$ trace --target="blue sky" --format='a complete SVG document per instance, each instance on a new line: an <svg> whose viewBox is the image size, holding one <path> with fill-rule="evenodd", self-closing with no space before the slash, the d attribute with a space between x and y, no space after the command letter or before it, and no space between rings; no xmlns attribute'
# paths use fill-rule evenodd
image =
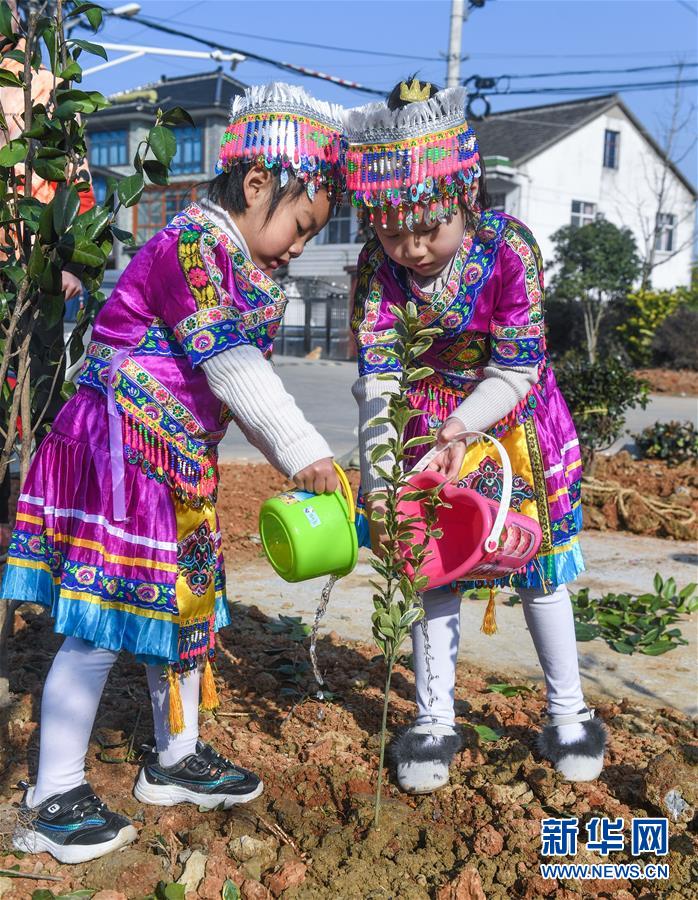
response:
<svg viewBox="0 0 698 900"><path fill-rule="evenodd" d="M141 0L142 14L193 35L326 72L384 90L414 70L424 79L444 84L446 63L440 58L448 46L449 0L185 0ZM462 76L516 76L572 70L593 70L597 74L538 78L511 78L511 88L611 85L652 81L669 81L676 76L676 69L637 73L602 73L598 70L698 62L698 3L694 0L486 0L483 9L472 9L464 26ZM129 89L161 77L209 70L219 65L215 61L148 56L86 77L85 86L108 93ZM239 65L234 75L246 83L283 79L303 84L319 97L354 106L372 98L322 81L291 75L249 59ZM109 18L99 36L104 41L193 50L206 50L187 39L157 33L137 23ZM656 136L671 107L674 87L621 93L626 104ZM582 92L569 95L501 95L491 99L493 112L590 95ZM694 184L698 181L694 118L679 139L677 156L686 155L679 165ZM696 87L683 89L684 113L696 102ZM298 41L349 49L353 52L285 44L280 41ZM698 78L698 67L685 69L685 78ZM405 58L385 57L384 53L404 54ZM122 55L111 50L110 59Z"/></svg>

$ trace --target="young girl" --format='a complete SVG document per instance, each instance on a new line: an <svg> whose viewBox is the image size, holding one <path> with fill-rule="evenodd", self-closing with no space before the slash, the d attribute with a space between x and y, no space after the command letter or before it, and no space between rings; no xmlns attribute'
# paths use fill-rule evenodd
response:
<svg viewBox="0 0 698 900"><path fill-rule="evenodd" d="M217 701L211 669L216 631L229 622L219 527L214 507L217 487L217 447L232 419L273 464L306 490L322 493L336 488L330 448L285 392L268 359L287 302L271 275L301 253L307 241L325 225L340 195L338 108L312 99L302 89L278 84L253 88L235 99L207 200L189 206L137 253L97 318L77 392L59 416L33 462L19 505L2 591L3 597L50 606L57 631L67 636L48 673L42 700L37 783L26 791L14 844L24 852L48 851L62 862L83 862L133 841L137 832L126 818L109 810L85 781L85 755L105 681L122 648L145 663L153 710L156 751L139 773L134 795L142 802L163 805L187 802L210 808L252 800L263 791L260 778L228 761L198 739L198 707L212 708Z"/></svg>
<svg viewBox="0 0 698 900"><path fill-rule="evenodd" d="M580 492L581 462L574 427L545 352L543 313L543 267L536 241L522 222L488 208L476 137L464 117L465 91L458 87L440 91L416 81L395 87L387 102L368 105L346 113L347 183L354 205L364 209L375 232L360 254L353 326L358 346L360 376L352 391L359 405L363 492L370 542L379 553L382 534L371 514L379 506L373 495L383 484L370 462L371 449L391 435L385 426L371 426L372 418L382 415L395 384L376 377L396 370L395 360L384 353L396 339L390 306L414 300L424 323L444 330L420 361L434 369L434 374L410 387L411 404L424 413L410 421L409 437L436 433L438 447L457 440L428 466L493 499L502 495L502 471L492 445L483 439L466 447L461 434L465 430L489 431L504 443L515 473L512 507L538 520L544 537L537 559L511 581L523 600L524 615L545 675L549 718L538 746L568 780L593 780L602 769L605 740L604 727L585 706L579 677L572 609L566 585L584 569L578 538L581 525ZM404 791L430 792L448 783L448 766L460 746L454 715L454 687L460 625L460 596L445 588L424 594L425 621L412 628L418 718L394 744L398 780ZM424 446L415 453L414 462L427 450Z"/></svg>

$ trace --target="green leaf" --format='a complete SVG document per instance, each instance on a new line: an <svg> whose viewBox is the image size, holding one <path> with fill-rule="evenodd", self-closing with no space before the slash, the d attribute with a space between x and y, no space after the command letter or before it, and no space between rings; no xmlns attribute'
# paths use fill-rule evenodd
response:
<svg viewBox="0 0 698 900"><path fill-rule="evenodd" d="M617 652L628 655L632 654L634 652L634 648L632 644L624 641L609 641L609 645Z"/></svg>
<svg viewBox="0 0 698 900"><path fill-rule="evenodd" d="M169 129L163 126L159 125L151 128L148 137L150 147L157 160L164 166L168 168L176 152L177 146L175 134Z"/></svg>
<svg viewBox="0 0 698 900"><path fill-rule="evenodd" d="M433 374L434 370L428 366L426 367L421 367L409 373L407 380L411 383L416 381L421 380Z"/></svg>
<svg viewBox="0 0 698 900"><path fill-rule="evenodd" d="M240 900L241 895L238 887L232 880L228 879L224 883L221 896L221 900ZM324 692L326 698L328 692Z"/></svg>
<svg viewBox="0 0 698 900"><path fill-rule="evenodd" d="M497 683L488 685L487 690L489 692L495 692L507 697L514 696L532 691L532 689L525 685L513 685L506 683Z"/></svg>
<svg viewBox="0 0 698 900"><path fill-rule="evenodd" d="M103 15L102 11L99 7L95 6L85 11L85 15L94 31L97 31L103 20Z"/></svg>
<svg viewBox="0 0 698 900"><path fill-rule="evenodd" d="M134 243L134 236L129 232L117 227L112 224L111 230L113 235L122 243L131 247Z"/></svg>
<svg viewBox="0 0 698 900"><path fill-rule="evenodd" d="M161 114L160 121L161 125L170 125L187 124L195 127L195 123L190 114L183 108L179 106L175 106Z"/></svg>
<svg viewBox="0 0 698 900"><path fill-rule="evenodd" d="M27 141L19 139L11 141L0 149L0 166L11 168L26 157L28 149Z"/></svg>
<svg viewBox="0 0 698 900"><path fill-rule="evenodd" d="M577 642L583 642L590 641L598 637L600 633L600 629L595 625L591 625L583 622L575 621L575 634Z"/></svg>
<svg viewBox="0 0 698 900"><path fill-rule="evenodd" d="M472 727L478 735L481 740L487 742L494 742L500 740L500 734L496 731L484 725L473 725Z"/></svg>
<svg viewBox="0 0 698 900"><path fill-rule="evenodd" d="M36 241L32 249L29 260L27 271L31 279L38 279L45 265L46 261L40 245L38 241Z"/></svg>
<svg viewBox="0 0 698 900"><path fill-rule="evenodd" d="M67 81L73 80L80 77L82 74L82 68L76 60L71 60L65 68L61 70L58 77L62 80Z"/></svg>
<svg viewBox="0 0 698 900"><path fill-rule="evenodd" d="M660 640L648 646L642 646L639 648L641 653L645 655L650 655L652 656L661 655L673 649L678 645L673 642L674 641Z"/></svg>
<svg viewBox="0 0 698 900"><path fill-rule="evenodd" d="M0 34L9 39L13 39L14 35L14 29L13 31L14 22L11 12L7 3L3 1L0 5Z"/></svg>
<svg viewBox="0 0 698 900"><path fill-rule="evenodd" d="M151 182L160 186L166 186L169 182L169 171L166 165L156 160L147 160L143 162L143 170Z"/></svg>
<svg viewBox="0 0 698 900"><path fill-rule="evenodd" d="M135 174L121 180L117 187L117 192L120 200L125 207L129 207L135 205L140 198L144 187L143 175Z"/></svg>
<svg viewBox="0 0 698 900"><path fill-rule="evenodd" d="M35 158L33 162L33 167L36 174L48 181L65 182L66 178L65 171L66 157L62 156L55 159L39 158Z"/></svg>
<svg viewBox="0 0 698 900"><path fill-rule="evenodd" d="M64 311L65 299L62 293L52 295L45 293L41 293L41 321L46 328L54 328L60 320Z"/></svg>
<svg viewBox="0 0 698 900"><path fill-rule="evenodd" d="M91 241L81 241L75 248L72 254L71 261L90 267L98 268L106 261L99 247Z"/></svg>
<svg viewBox="0 0 698 900"><path fill-rule="evenodd" d="M4 69L0 69L0 87L15 87L22 88L23 86L22 82L12 73Z"/></svg>
<svg viewBox="0 0 698 900"><path fill-rule="evenodd" d="M56 232L60 234L69 229L78 213L80 205L80 199L75 187L71 185L67 187L62 186L58 188L53 203L53 224Z"/></svg>
<svg viewBox="0 0 698 900"><path fill-rule="evenodd" d="M85 40L72 38L68 40L68 44L77 46L82 50L107 60L108 58L106 51L102 46Z"/></svg>
<svg viewBox="0 0 698 900"><path fill-rule="evenodd" d="M171 882L172 883L166 883L162 881L156 886L156 897L160 900L184 900L185 896L185 885Z"/></svg>
<svg viewBox="0 0 698 900"><path fill-rule="evenodd" d="M47 889L38 889L33 891L31 896L31 900L55 900L55 894L51 890Z"/></svg>
<svg viewBox="0 0 698 900"><path fill-rule="evenodd" d="M404 447L405 450L410 449L413 447L434 443L435 439L433 435L426 435L422 436L411 438L405 442Z"/></svg>
<svg viewBox="0 0 698 900"><path fill-rule="evenodd" d="M85 2L87 3L79 4L70 10L71 11L65 16L66 20L72 19L84 14L91 9L100 9L99 5L91 2Z"/></svg>

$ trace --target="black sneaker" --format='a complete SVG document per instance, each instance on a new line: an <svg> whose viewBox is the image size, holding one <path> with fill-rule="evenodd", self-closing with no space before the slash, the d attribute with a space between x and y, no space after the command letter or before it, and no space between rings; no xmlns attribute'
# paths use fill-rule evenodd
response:
<svg viewBox="0 0 698 900"><path fill-rule="evenodd" d="M61 863L75 864L98 858L135 840L138 832L127 818L110 811L94 793L89 784L84 784L69 791L51 796L36 807L30 807L34 788L27 786L18 812L18 824L13 836L13 846L18 850L29 853L48 852Z"/></svg>
<svg viewBox="0 0 698 900"><path fill-rule="evenodd" d="M248 802L259 796L263 790L263 783L257 776L247 770L234 765L224 757L214 751L210 746L199 741L197 745L197 752L186 757L170 767L161 766L155 752L141 769L134 791L135 796L140 802L163 806L169 806L184 802L190 802L209 809L220 807L228 808L235 804Z"/></svg>

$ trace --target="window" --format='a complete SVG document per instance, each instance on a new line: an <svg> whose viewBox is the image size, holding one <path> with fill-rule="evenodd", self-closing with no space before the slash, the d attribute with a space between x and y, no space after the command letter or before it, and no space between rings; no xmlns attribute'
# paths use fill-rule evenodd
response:
<svg viewBox="0 0 698 900"><path fill-rule="evenodd" d="M202 161L202 135L199 128L190 126L174 128L177 144L177 148L171 167L172 175L198 173L203 170Z"/></svg>
<svg viewBox="0 0 698 900"><path fill-rule="evenodd" d="M596 204L577 200L573 200L571 206L571 227L581 227L594 221L596 217Z"/></svg>
<svg viewBox="0 0 698 900"><path fill-rule="evenodd" d="M320 232L318 235L318 243L325 245L330 244L353 243L356 238L358 227L358 223L354 209L350 204L344 204L337 213Z"/></svg>
<svg viewBox="0 0 698 900"><path fill-rule="evenodd" d="M506 212L506 194L503 192L499 192L490 194L490 209L503 212Z"/></svg>
<svg viewBox="0 0 698 900"><path fill-rule="evenodd" d="M138 204L134 207L133 216L133 231L137 245L141 245L147 241L158 231L167 225L173 217L191 202L199 197L206 189L206 185L192 184L180 184L161 189L152 189L144 191Z"/></svg>
<svg viewBox="0 0 698 900"><path fill-rule="evenodd" d="M89 160L92 165L109 167L110 166L119 166L127 164L128 141L128 133L126 128L116 130L93 132L89 134Z"/></svg>
<svg viewBox="0 0 698 900"><path fill-rule="evenodd" d="M604 156L603 165L605 168L618 169L619 146L620 138L620 132L609 130L605 130L604 147Z"/></svg>
<svg viewBox="0 0 698 900"><path fill-rule="evenodd" d="M672 214L659 213L657 216L655 236L655 250L669 252L673 251L674 247L674 231L676 223L676 217Z"/></svg>

